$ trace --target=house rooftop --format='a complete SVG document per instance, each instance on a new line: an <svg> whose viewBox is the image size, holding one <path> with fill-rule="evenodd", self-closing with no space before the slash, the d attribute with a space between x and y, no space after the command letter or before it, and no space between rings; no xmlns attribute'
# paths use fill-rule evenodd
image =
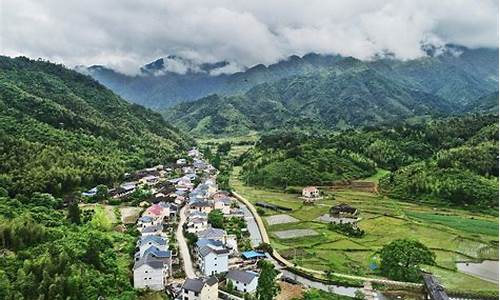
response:
<svg viewBox="0 0 500 300"><path fill-rule="evenodd" d="M313 186L310 186L303 188L303 191L310 192L314 192L318 190L317 187Z"/></svg>
<svg viewBox="0 0 500 300"><path fill-rule="evenodd" d="M207 230L202 231L197 234L199 239L222 239L225 235L226 234L224 230L210 227L211 228L205 229Z"/></svg>
<svg viewBox="0 0 500 300"><path fill-rule="evenodd" d="M250 271L232 270L231 270L227 273L226 278L237 281L239 282L248 284L252 282L252 281L260 275L256 273Z"/></svg>
<svg viewBox="0 0 500 300"><path fill-rule="evenodd" d="M207 245L200 248L199 249L199 253L201 257L204 257L211 253L213 253L217 255L222 255L229 254L229 250L228 250L224 248L217 248L213 246L209 245Z"/></svg>
<svg viewBox="0 0 500 300"><path fill-rule="evenodd" d="M262 258L267 256L263 253L251 250L252 251L248 251L242 252L242 255L244 259L249 259Z"/></svg>
<svg viewBox="0 0 500 300"><path fill-rule="evenodd" d="M138 221L145 222L152 222L153 220L153 218L149 216L143 216L139 218Z"/></svg>
<svg viewBox="0 0 500 300"><path fill-rule="evenodd" d="M162 269L164 266L164 261L161 259L154 257L151 255L145 255L140 258L140 259L136 261L133 268L134 270L142 266L143 265L147 265L154 269Z"/></svg>
<svg viewBox="0 0 500 300"><path fill-rule="evenodd" d="M171 257L171 251L167 250L163 251L164 250L161 250L155 246L152 246L147 249L144 252L143 256L149 255L149 254L157 258L167 258Z"/></svg>
<svg viewBox="0 0 500 300"><path fill-rule="evenodd" d="M167 243L166 239L162 238L161 236L153 235L148 235L150 236L145 236L141 237L138 241L138 245L146 244L149 242L153 242L159 245L166 245Z"/></svg>
<svg viewBox="0 0 500 300"><path fill-rule="evenodd" d="M156 224L158 225L148 226L146 227L140 232L145 233L150 233L158 231L162 231L163 230L163 226L160 224Z"/></svg>
<svg viewBox="0 0 500 300"><path fill-rule="evenodd" d="M223 243L221 241L209 239L200 239L196 242L196 246L199 248L201 248L208 245L212 245L216 247L222 247L223 245Z"/></svg>
<svg viewBox="0 0 500 300"><path fill-rule="evenodd" d="M182 287L185 290L191 291L199 293L203 288L206 284L207 285L211 286L218 283L218 281L216 277L211 277L207 278L197 278L195 279L187 278L184 283Z"/></svg>
<svg viewBox="0 0 500 300"><path fill-rule="evenodd" d="M191 206L194 207L210 207L213 205L210 202L206 201L199 201L192 203Z"/></svg>

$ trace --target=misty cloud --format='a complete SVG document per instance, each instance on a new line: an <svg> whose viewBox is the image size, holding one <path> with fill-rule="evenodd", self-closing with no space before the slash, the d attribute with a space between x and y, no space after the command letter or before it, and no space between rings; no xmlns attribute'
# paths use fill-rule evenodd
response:
<svg viewBox="0 0 500 300"><path fill-rule="evenodd" d="M226 60L229 64L211 73L225 73L237 71L243 67L261 63L270 64L293 54L302 55L310 52L349 55L368 60L378 54L389 52L402 59L411 59L423 55L421 48L422 43L431 43L438 46L448 43L455 43L470 47L498 47L498 1L454 0L433 1L427 0L362 0L324 1L316 0L264 1L224 0L204 1L182 0L151 0L147 1L115 0L62 1L50 0L3 0L2 4L0 26L0 53L11 56L24 55L35 58L40 57L72 66L80 64L86 65L101 64L129 73L138 72L139 67L158 58L174 54L198 63ZM173 61L169 66L170 70L181 73L187 71L186 66Z"/></svg>

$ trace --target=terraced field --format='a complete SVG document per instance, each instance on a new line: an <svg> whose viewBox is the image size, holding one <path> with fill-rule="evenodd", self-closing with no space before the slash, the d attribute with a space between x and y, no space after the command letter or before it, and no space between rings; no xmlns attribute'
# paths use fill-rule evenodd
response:
<svg viewBox="0 0 500 300"><path fill-rule="evenodd" d="M284 193L277 191L259 189L243 185L238 178L239 169L235 168L231 181L232 188L251 202L262 201L291 208L289 215L299 220L300 222L274 225L266 224L273 246L285 257L294 261L299 265L320 270L331 270L343 273L376 276L376 272L370 268L370 263L376 262L375 253L384 245L398 238L412 238L423 242L436 253L438 266L428 268L438 275L447 288L454 291L482 292L493 293L498 290L498 285L457 271L455 265L457 261L484 259L498 260L498 222L496 217L455 209L431 207L427 205L399 201L371 193L347 191L331 192L325 191L325 197L313 206L303 204L297 195ZM358 226L367 233L361 238L350 238L338 233L328 230L327 225L314 220L327 212L331 206L339 203L346 203L359 209L361 220ZM281 239L274 232L295 229L312 229L320 235ZM266 216L284 213L265 209Z"/></svg>

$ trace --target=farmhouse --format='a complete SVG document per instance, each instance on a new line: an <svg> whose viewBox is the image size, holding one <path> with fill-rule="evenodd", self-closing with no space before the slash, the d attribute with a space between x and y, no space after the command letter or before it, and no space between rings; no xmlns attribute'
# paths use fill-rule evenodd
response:
<svg viewBox="0 0 500 300"><path fill-rule="evenodd" d="M251 293L255 292L257 287L259 275L257 273L249 271L231 270L227 273L226 278L227 282L231 281L235 288L239 291L245 293Z"/></svg>
<svg viewBox="0 0 500 300"><path fill-rule="evenodd" d="M164 263L164 260L156 258L151 255L146 255L141 258L135 262L134 267L134 288L149 288L153 290L163 290L169 273L169 264Z"/></svg>
<svg viewBox="0 0 500 300"><path fill-rule="evenodd" d="M210 243L198 249L198 256L199 266L202 273L206 276L214 275L219 273L228 272L228 261L229 251L223 246L216 246Z"/></svg>
<svg viewBox="0 0 500 300"><path fill-rule="evenodd" d="M206 213L208 214L209 213L213 210L213 205L211 202L205 201L199 201L192 203L190 208L190 212L196 211Z"/></svg>
<svg viewBox="0 0 500 300"><path fill-rule="evenodd" d="M186 226L186 231L191 233L195 233L203 231L207 229L208 227L208 222L206 218L193 218L189 220Z"/></svg>
<svg viewBox="0 0 500 300"><path fill-rule="evenodd" d="M231 199L226 197L215 201L214 205L214 209L218 209L221 210L224 215L227 215L231 213L231 203L232 203Z"/></svg>
<svg viewBox="0 0 500 300"><path fill-rule="evenodd" d="M218 281L216 277L210 277L208 278L199 278L195 279L187 278L184 283L182 287L182 293L180 298L183 300L218 300Z"/></svg>
<svg viewBox="0 0 500 300"><path fill-rule="evenodd" d="M304 203L313 203L318 200L322 199L321 195L320 197L320 192L316 187L312 186L308 186L308 187L303 188L302 193L302 197L299 197L304 200Z"/></svg>

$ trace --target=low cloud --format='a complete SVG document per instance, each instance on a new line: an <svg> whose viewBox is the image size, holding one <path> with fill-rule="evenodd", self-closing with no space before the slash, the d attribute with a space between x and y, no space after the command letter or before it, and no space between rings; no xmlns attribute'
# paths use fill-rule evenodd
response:
<svg viewBox="0 0 500 300"><path fill-rule="evenodd" d="M498 2L493 0L444 0L440 1L420 0L359 0L327 1L315 0L265 1L223 0L205 1L183 0L152 0L146 1L116 0L59 1L55 0L3 0L0 15L0 53L11 56L24 55L35 58L39 57L63 63L69 66L100 64L128 73L138 72L141 66L158 58L174 54L198 62L215 62L224 60L231 63L211 73L233 72L259 63L270 64L294 54L301 55L311 52L348 55L364 59L369 59L381 53L391 53L401 59L411 59L423 55L421 48L422 43L431 43L438 46L448 43L455 43L470 47L498 47ZM174 62L168 65L172 72L187 72L186 66Z"/></svg>

